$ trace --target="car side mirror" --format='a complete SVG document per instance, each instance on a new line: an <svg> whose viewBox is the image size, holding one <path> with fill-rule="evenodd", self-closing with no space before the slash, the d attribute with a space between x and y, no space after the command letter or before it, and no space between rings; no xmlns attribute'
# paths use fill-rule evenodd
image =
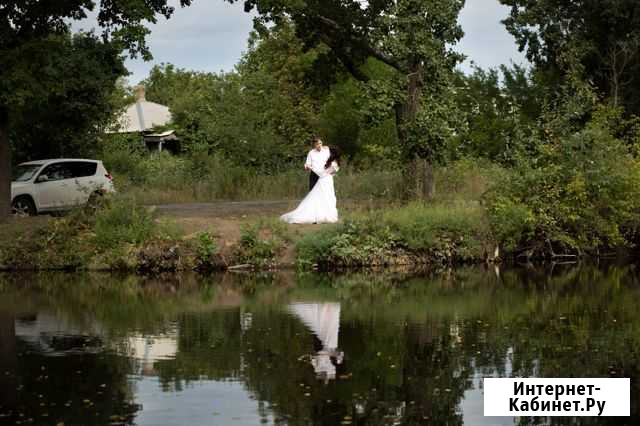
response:
<svg viewBox="0 0 640 426"><path fill-rule="evenodd" d="M41 175L37 178L36 183L38 183L45 182L49 180L48 176L46 175Z"/></svg>

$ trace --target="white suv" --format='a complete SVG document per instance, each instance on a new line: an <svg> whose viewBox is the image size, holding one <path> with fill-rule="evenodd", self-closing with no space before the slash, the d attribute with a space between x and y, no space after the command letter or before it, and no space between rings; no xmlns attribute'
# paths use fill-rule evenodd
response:
<svg viewBox="0 0 640 426"><path fill-rule="evenodd" d="M80 159L57 159L53 160L32 161L20 164L14 170L14 176L11 186L12 209L15 214L24 215L34 215L39 213L66 210L78 206L86 204L90 197L114 191L113 181L111 176L107 171L101 161Z"/></svg>

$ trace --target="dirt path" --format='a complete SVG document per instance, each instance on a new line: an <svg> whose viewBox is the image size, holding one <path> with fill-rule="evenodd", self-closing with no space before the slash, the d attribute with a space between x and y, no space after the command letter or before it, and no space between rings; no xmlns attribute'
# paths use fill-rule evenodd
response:
<svg viewBox="0 0 640 426"><path fill-rule="evenodd" d="M281 200L279 201L226 201L206 203L166 204L162 205L152 206L159 215L164 216L169 216L177 218L228 218L239 219L249 217L265 217L278 216L290 210L295 207L297 201L291 201Z"/></svg>
<svg viewBox="0 0 640 426"><path fill-rule="evenodd" d="M209 232L218 237L218 242L224 252L231 249L241 237L241 230L243 225L253 223L260 220L274 220L284 213L294 209L298 201L284 201L248 201L201 203L171 204L152 206L157 216L159 221L166 221L174 223L180 227L187 237L191 237L201 232ZM317 229L324 225L291 225L290 231L292 237L299 236ZM280 263L294 263L294 248L287 245L280 259Z"/></svg>
<svg viewBox="0 0 640 426"><path fill-rule="evenodd" d="M296 204L292 201L243 201L238 202L189 203L183 204L169 204L152 206L159 219L163 220L167 219L177 224L188 235L207 231L219 235L224 244L231 244L239 239L241 226L246 223L250 223L262 219L272 219L289 210Z"/></svg>

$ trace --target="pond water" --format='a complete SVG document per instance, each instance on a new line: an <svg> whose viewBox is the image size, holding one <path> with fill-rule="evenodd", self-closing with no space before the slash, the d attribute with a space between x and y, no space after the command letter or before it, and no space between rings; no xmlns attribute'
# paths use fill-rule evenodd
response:
<svg viewBox="0 0 640 426"><path fill-rule="evenodd" d="M87 425L310 425L396 425L639 424L640 332L640 276L634 266L556 266L536 269L465 268L429 276L411 276L400 273L227 275L203 278L193 275L169 276L150 279L133 276L74 274L0 275L0 424ZM483 418L482 377L631 377L631 418Z"/></svg>

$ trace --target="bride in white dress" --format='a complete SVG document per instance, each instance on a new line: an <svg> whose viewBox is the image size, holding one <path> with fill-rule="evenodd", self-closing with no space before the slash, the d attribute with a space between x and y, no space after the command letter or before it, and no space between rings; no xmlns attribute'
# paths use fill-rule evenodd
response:
<svg viewBox="0 0 640 426"><path fill-rule="evenodd" d="M317 182L312 189L300 203L296 209L281 216L280 219L288 223L295 224L330 223L334 223L338 221L337 202L334 187L333 176L339 171L338 156L337 151L331 147L329 161L322 167L313 168L311 172L317 174L319 178Z"/></svg>

